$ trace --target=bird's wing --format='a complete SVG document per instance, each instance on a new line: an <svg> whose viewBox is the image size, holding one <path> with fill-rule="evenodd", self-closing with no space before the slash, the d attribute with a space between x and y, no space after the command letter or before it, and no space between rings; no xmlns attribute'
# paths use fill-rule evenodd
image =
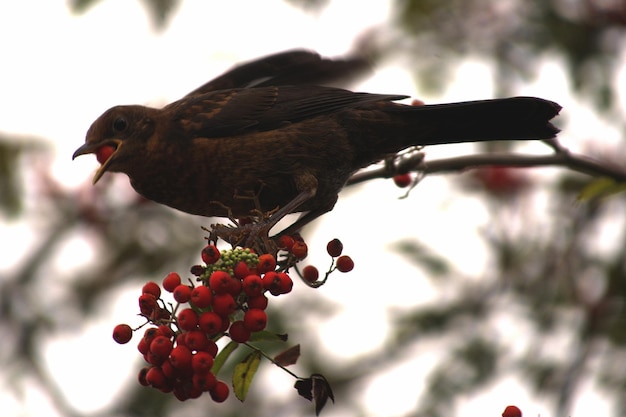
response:
<svg viewBox="0 0 626 417"><path fill-rule="evenodd" d="M267 56L236 66L191 92L186 97L203 94L214 91L235 88L249 88L265 86L286 85L335 85L355 79L365 74L371 70L371 66L367 59L356 57L348 57L340 59L323 58L316 53L304 50L291 50Z"/></svg>
<svg viewBox="0 0 626 417"><path fill-rule="evenodd" d="M171 119L183 130L186 137L224 137L274 129L312 117L335 112L344 109L357 107L367 103L398 100L407 97L400 95L391 95L358 93L336 88L316 86L282 86L280 87L262 87L246 89L225 90L184 98L167 106L164 110L170 113Z"/></svg>

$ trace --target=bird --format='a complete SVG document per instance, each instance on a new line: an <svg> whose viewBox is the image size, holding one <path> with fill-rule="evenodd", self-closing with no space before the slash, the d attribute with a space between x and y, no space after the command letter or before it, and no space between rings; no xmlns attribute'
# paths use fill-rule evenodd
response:
<svg viewBox="0 0 626 417"><path fill-rule="evenodd" d="M344 185L355 172L412 147L455 143L503 140L541 140L554 138L560 130L550 122L562 110L558 103L535 97L516 97L416 106L400 103L407 95L355 92L332 85L362 75L370 70L369 62L361 58L324 58L310 50L291 50L259 58L236 66L176 101L161 108L132 105L121 105L110 108L94 121L87 132L85 143L74 152L72 159L85 154L96 154L101 164L93 179L94 185L107 171L127 174L133 188L145 198L194 215L235 218L258 217L260 213L267 213L264 231L268 231L287 214L298 213L302 215L287 228L295 232L315 218L332 210Z"/></svg>

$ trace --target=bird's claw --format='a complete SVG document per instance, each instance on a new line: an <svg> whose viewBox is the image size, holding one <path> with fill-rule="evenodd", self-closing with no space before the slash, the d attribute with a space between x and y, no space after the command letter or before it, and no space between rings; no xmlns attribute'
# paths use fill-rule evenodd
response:
<svg viewBox="0 0 626 417"><path fill-rule="evenodd" d="M221 224L215 224L211 225L209 240L216 241L220 239L228 243L234 247L239 246L253 249L258 253L276 253L278 248L269 236L269 232L273 225L270 221L264 219L252 223L240 225L232 226Z"/></svg>

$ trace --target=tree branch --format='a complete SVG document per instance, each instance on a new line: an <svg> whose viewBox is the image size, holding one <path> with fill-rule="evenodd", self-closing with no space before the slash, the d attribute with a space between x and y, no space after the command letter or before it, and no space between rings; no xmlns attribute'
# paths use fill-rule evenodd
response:
<svg viewBox="0 0 626 417"><path fill-rule="evenodd" d="M346 185L352 185L378 178L390 178L397 174L412 171L426 175L453 172L459 172L470 169L488 166L531 167L554 166L567 168L573 171L596 177L607 177L619 182L626 182L626 170L621 167L605 161L600 161L583 155L573 154L563 147L550 145L556 152L549 155L530 155L507 153L486 153L426 161L423 153L415 153L399 158L395 164L387 164L383 167L376 169L357 173L350 178Z"/></svg>

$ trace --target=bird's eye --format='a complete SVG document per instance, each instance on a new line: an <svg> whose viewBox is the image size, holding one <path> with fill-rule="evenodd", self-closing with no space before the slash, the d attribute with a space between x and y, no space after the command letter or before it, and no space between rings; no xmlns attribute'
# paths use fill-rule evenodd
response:
<svg viewBox="0 0 626 417"><path fill-rule="evenodd" d="M128 123L124 117L116 117L113 122L112 125L113 130L118 133L123 132L128 127Z"/></svg>

